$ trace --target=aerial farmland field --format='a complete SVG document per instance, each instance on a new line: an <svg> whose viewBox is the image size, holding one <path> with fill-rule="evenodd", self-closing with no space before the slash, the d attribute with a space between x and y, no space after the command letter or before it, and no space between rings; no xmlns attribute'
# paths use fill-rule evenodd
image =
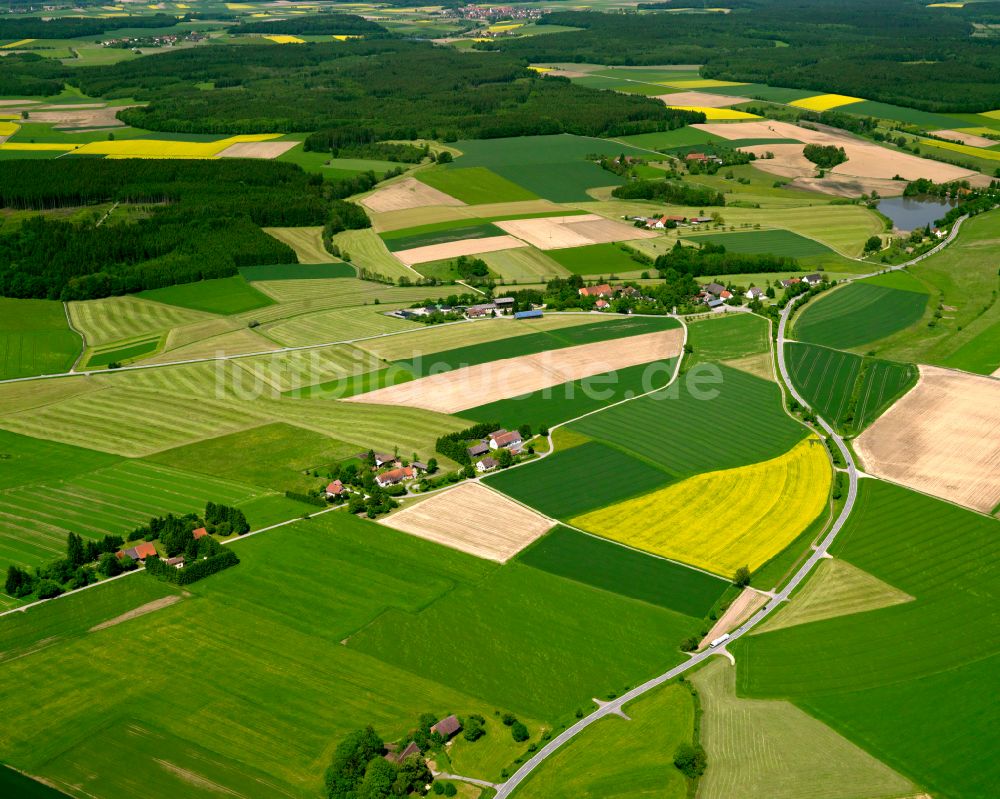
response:
<svg viewBox="0 0 1000 799"><path fill-rule="evenodd" d="M0 795L5 799L419 799L997 799L1000 442L1000 22L994 4L847 0L756 0L714 8L688 2L407 6L395 1L22 3L0 19Z"/></svg>

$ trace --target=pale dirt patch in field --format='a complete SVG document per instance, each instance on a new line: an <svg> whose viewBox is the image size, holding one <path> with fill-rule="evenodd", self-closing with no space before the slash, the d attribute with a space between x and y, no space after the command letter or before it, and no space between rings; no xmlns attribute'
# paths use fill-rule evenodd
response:
<svg viewBox="0 0 1000 799"><path fill-rule="evenodd" d="M953 130L938 130L936 131L931 131L930 134L941 138L956 141L971 146L983 148L991 147L999 142L985 137Z"/></svg>
<svg viewBox="0 0 1000 799"><path fill-rule="evenodd" d="M378 232L386 232L446 221L465 219L498 218L519 216L529 214L551 213L564 211L564 207L543 199L484 204L473 206L443 206L439 205L371 213L373 228Z"/></svg>
<svg viewBox="0 0 1000 799"><path fill-rule="evenodd" d="M915 600L911 596L843 560L829 558L821 561L815 573L800 591L776 613L752 631L754 635L817 621L874 610Z"/></svg>
<svg viewBox="0 0 1000 799"><path fill-rule="evenodd" d="M381 523L394 529L490 560L505 562L550 529L555 523L532 510L478 483L465 483L426 499L417 504L394 513Z"/></svg>
<svg viewBox="0 0 1000 799"><path fill-rule="evenodd" d="M405 179L374 192L360 201L364 206L375 212L395 211L428 206L464 206L465 203L413 178Z"/></svg>
<svg viewBox="0 0 1000 799"><path fill-rule="evenodd" d="M699 644L699 649L703 649L714 639L735 628L748 619L768 601L769 596L747 586L741 593L729 606L723 614L715 623Z"/></svg>
<svg viewBox="0 0 1000 799"><path fill-rule="evenodd" d="M273 159L278 157L297 145L297 141L273 141L269 142L240 142L229 146L217 154L217 158L238 158Z"/></svg>
<svg viewBox="0 0 1000 799"><path fill-rule="evenodd" d="M501 221L493 224L540 250L547 250L583 246L594 244L633 240L643 238L654 238L659 234L644 230L594 214Z"/></svg>
<svg viewBox="0 0 1000 799"><path fill-rule="evenodd" d="M422 263L458 257L464 255L472 255L522 247L523 243L518 239L508 235L469 239L413 248L394 252L394 256L407 266Z"/></svg>
<svg viewBox="0 0 1000 799"><path fill-rule="evenodd" d="M101 105L90 105L86 106L72 105L70 106L49 106L39 109L24 109L30 111L28 122L51 123L58 129L123 127L124 123L117 119L116 115L118 111L135 106L127 106L105 107Z"/></svg>
<svg viewBox="0 0 1000 799"><path fill-rule="evenodd" d="M771 120L752 121L720 124L706 123L692 126L730 140L749 138L784 138L795 139L807 144L833 145L844 148L849 160L829 170L828 174L851 177L891 179L897 174L908 180L927 178L940 182L962 179L979 174L973 171L919 157L875 144L831 128L812 130L788 123ZM746 150L755 152L767 150L774 152L775 158L770 161L756 161L755 166L780 175L776 170L786 162L789 168L802 169L802 160L810 164L811 174L816 168L801 155L802 147L775 144L754 146Z"/></svg>
<svg viewBox="0 0 1000 799"><path fill-rule="evenodd" d="M678 356L683 338L682 330L674 329L659 332L560 349L457 369L348 398L343 401L416 407L451 414L494 401L516 397L566 382L604 373L626 367Z"/></svg>
<svg viewBox="0 0 1000 799"><path fill-rule="evenodd" d="M772 358L769 352L765 352L734 359L726 360L720 363L731 367L757 376L771 381L775 381Z"/></svg>
<svg viewBox="0 0 1000 799"><path fill-rule="evenodd" d="M926 493L988 513L1000 502L1000 381L987 377L921 365L918 384L856 439L854 444L869 473Z"/></svg>
<svg viewBox="0 0 1000 799"><path fill-rule="evenodd" d="M708 93L696 91L684 91L657 96L656 98L671 106L684 106L718 108L724 108L751 101L751 98Z"/></svg>
<svg viewBox="0 0 1000 799"><path fill-rule="evenodd" d="M109 620L100 623L90 628L87 632L94 632L108 628L156 611L174 604L182 600L182 596L178 595L171 595L147 603Z"/></svg>
<svg viewBox="0 0 1000 799"><path fill-rule="evenodd" d="M889 179L865 178L851 178L839 177L828 173L825 178L805 177L796 178L786 185L790 189L795 189L819 192L835 196L856 198L862 194L869 194L876 190L881 197L900 196L907 185L905 181L896 181ZM754 165L764 171L769 171L761 165L767 162L757 161Z"/></svg>

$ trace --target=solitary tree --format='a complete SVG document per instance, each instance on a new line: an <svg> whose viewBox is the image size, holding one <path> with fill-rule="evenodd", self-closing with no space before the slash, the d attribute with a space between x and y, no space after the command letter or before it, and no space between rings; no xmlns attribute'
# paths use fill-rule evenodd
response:
<svg viewBox="0 0 1000 799"><path fill-rule="evenodd" d="M749 585L751 580L751 573L748 566L742 566L737 569L733 579L733 584L738 587L745 587Z"/></svg>

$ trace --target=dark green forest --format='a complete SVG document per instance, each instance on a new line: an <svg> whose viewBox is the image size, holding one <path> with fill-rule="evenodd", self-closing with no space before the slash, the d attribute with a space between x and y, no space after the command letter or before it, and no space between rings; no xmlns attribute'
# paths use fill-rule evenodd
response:
<svg viewBox="0 0 1000 799"><path fill-rule="evenodd" d="M990 38L973 38L973 19L996 22L1000 12L988 3L968 4L959 15L908 0L885 0L876 4L863 0L739 0L728 14L608 14L566 11L545 15L540 24L575 26L585 30L483 44L534 61L641 65L687 63L705 64L701 73L707 77L847 94L937 112L975 112L1000 108L1000 48Z"/></svg>
<svg viewBox="0 0 1000 799"><path fill-rule="evenodd" d="M142 206L144 216L136 221L100 223L101 213L81 224L40 216L28 218L15 232L0 237L0 296L73 300L95 298L211 278L235 275L240 266L297 262L293 250L260 230L260 226L324 225L330 219L335 187L291 164L247 160L217 161L64 159L57 161L0 161L0 207L41 210L114 201Z"/></svg>
<svg viewBox="0 0 1000 799"><path fill-rule="evenodd" d="M381 26L356 15L335 13L330 13L280 20L266 20L245 22L229 29L232 33L248 33L302 35L346 35L389 36L388 31Z"/></svg>
<svg viewBox="0 0 1000 799"><path fill-rule="evenodd" d="M121 112L120 119L144 129L207 133L235 133L320 131L319 142L339 131L368 130L378 139L477 138L569 132L585 135L623 134L668 129L701 119L700 115L671 110L652 98L599 92L572 84L565 79L540 77L519 60L498 54L486 58L420 42L397 40L361 40L291 47L257 46L211 46L175 51L104 67L80 68L71 73L75 82L87 95L111 98L133 97L150 105ZM213 91L192 91L193 83L214 81Z"/></svg>
<svg viewBox="0 0 1000 799"><path fill-rule="evenodd" d="M178 21L177 17L165 14L155 14L147 16L131 16L126 19L120 18L99 18L63 17L47 20L37 17L11 15L0 18L0 40L9 39L17 40L26 38L43 39L64 39L85 36L98 36L106 32L126 27L148 29L174 27Z"/></svg>

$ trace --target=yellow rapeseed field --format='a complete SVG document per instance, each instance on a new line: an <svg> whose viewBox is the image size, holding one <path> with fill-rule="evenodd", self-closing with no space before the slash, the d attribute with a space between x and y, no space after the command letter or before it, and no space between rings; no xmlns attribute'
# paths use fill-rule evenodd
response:
<svg viewBox="0 0 1000 799"><path fill-rule="evenodd" d="M19 129L19 125L11 121L0 121L0 136L13 136Z"/></svg>
<svg viewBox="0 0 1000 799"><path fill-rule="evenodd" d="M671 108L676 108L684 110L695 111L704 113L708 121L727 121L740 120L759 119L760 117L754 114L728 108L719 108L695 106L676 106L672 105Z"/></svg>
<svg viewBox="0 0 1000 799"><path fill-rule="evenodd" d="M265 35L263 38L267 39L279 44L304 43L304 40L296 36L291 35L273 34L271 35Z"/></svg>
<svg viewBox="0 0 1000 799"><path fill-rule="evenodd" d="M790 103L791 106L819 112L825 111L845 105L857 102L861 102L864 98L860 98L837 94L824 94L805 98Z"/></svg>
<svg viewBox="0 0 1000 799"><path fill-rule="evenodd" d="M278 138L282 134L255 134L234 136L213 142L196 142L142 139L91 142L83 145L76 149L76 154L93 155L104 155L110 158L179 158L184 159L213 158L220 152L234 144L242 142L260 142Z"/></svg>
<svg viewBox="0 0 1000 799"><path fill-rule="evenodd" d="M67 151L73 149L73 145L66 145L55 143L33 143L11 142L0 143L0 150L15 151Z"/></svg>
<svg viewBox="0 0 1000 799"><path fill-rule="evenodd" d="M729 577L742 565L757 569L792 542L821 513L827 503L832 474L824 444L812 435L778 458L748 466L698 475L682 482L572 519L575 526L644 550Z"/></svg>
<svg viewBox="0 0 1000 799"><path fill-rule="evenodd" d="M359 39L363 37L361 35L341 34L332 35L332 39L339 41L345 41L353 39Z"/></svg>
<svg viewBox="0 0 1000 799"><path fill-rule="evenodd" d="M37 40L33 38L28 38L20 40L0 46L0 49L11 49L25 46Z"/></svg>
<svg viewBox="0 0 1000 799"><path fill-rule="evenodd" d="M982 148L953 142L922 138L920 142L934 147L949 150L990 160L1000 160L1000 151Z"/></svg>

